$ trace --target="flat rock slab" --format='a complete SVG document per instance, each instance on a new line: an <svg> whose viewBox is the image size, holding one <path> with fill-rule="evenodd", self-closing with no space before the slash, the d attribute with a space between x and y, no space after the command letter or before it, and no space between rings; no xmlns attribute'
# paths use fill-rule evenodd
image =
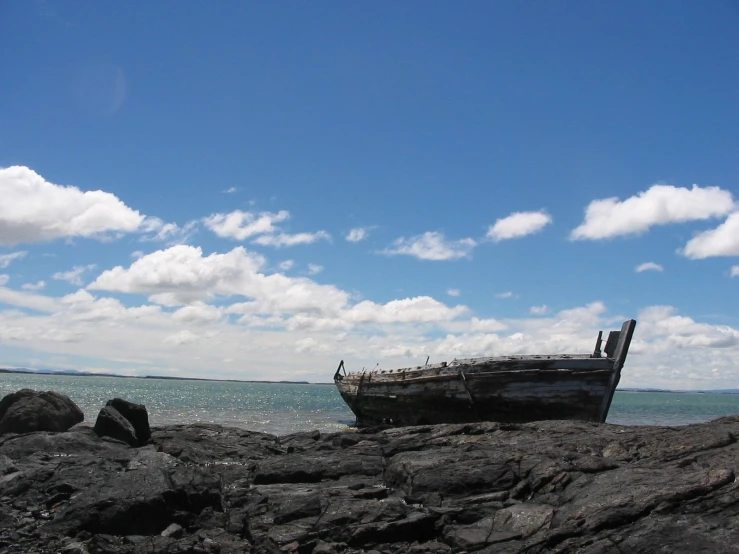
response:
<svg viewBox="0 0 739 554"><path fill-rule="evenodd" d="M496 553L739 552L739 444L739 416L682 427L627 427L576 422L544 422L516 425L490 423L428 426L329 433L305 432L282 437L213 425L183 425L153 428L148 446L136 448L98 436L91 428L77 426L64 433L41 432L0 436L0 551L12 553L76 552L125 554L177 552L260 553L438 553L465 552Z"/></svg>

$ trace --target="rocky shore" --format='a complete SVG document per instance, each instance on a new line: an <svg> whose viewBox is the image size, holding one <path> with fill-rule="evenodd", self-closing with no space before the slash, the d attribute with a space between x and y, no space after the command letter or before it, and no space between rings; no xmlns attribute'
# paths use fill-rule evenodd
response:
<svg viewBox="0 0 739 554"><path fill-rule="evenodd" d="M141 412L134 410L139 426L131 426L137 438L114 437L84 422L64 431L7 432L0 437L0 552L26 553L300 553L571 553L739 552L739 487L735 481L739 456L739 416L686 427L637 427L554 421L517 425L490 423L355 430L337 433L305 432L281 437L214 425L182 425L153 428L145 441L140 436ZM104 426L127 410L108 403ZM0 404L0 427L3 419L3 400Z"/></svg>

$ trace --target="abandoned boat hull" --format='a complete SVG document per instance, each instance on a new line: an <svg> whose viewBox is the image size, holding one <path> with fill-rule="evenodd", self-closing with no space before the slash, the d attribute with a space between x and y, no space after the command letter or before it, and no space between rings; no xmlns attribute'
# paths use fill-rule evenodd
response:
<svg viewBox="0 0 739 554"><path fill-rule="evenodd" d="M519 356L473 359L397 370L348 373L342 376L337 369L334 379L340 394L356 416L359 427L384 424L409 425L483 421L524 422L555 419L564 420L605 421L636 322L631 320L626 322L620 332L612 332L605 350L611 355L599 358L600 334L594 355Z"/></svg>

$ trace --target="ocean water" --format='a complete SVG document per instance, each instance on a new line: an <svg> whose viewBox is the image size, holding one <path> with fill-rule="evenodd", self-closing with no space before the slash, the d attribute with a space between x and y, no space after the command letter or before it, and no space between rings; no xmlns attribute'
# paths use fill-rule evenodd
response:
<svg viewBox="0 0 739 554"><path fill-rule="evenodd" d="M315 385L225 382L221 381L195 381L31 374L2 374L0 378L0 397L23 388L54 390L67 395L82 409L88 422L94 422L98 412L109 398L119 397L146 405L151 426L171 424L201 422L215 423L281 435L302 430L338 431L354 424L354 417L333 385ZM651 393L616 391L607 422L624 425L679 425L708 421L721 416L739 414L739 395L696 393Z"/></svg>

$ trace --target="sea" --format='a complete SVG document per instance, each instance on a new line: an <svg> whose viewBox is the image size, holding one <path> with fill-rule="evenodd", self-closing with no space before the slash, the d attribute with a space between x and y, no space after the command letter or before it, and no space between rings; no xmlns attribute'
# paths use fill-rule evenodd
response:
<svg viewBox="0 0 739 554"><path fill-rule="evenodd" d="M2 373L0 377L0 397L24 388L39 390L53 390L69 396L85 413L85 421L93 423L99 411L109 399L117 397L146 405L151 426L190 423L214 423L280 435L316 429L327 432L343 430L354 424L354 416L345 404L333 384L299 384L111 377L13 373ZM722 416L739 414L739 394L617 391L614 396L607 423L633 426L642 425L674 426L708 421Z"/></svg>

